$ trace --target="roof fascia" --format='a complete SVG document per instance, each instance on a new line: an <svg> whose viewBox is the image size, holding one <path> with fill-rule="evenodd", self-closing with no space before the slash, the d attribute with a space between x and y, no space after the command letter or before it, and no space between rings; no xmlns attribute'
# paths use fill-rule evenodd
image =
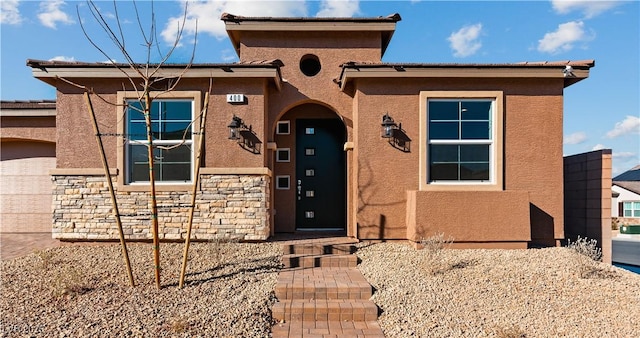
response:
<svg viewBox="0 0 640 338"><path fill-rule="evenodd" d="M0 116L5 117L56 117L56 109L54 108L25 109L17 109L5 108L0 110Z"/></svg>
<svg viewBox="0 0 640 338"><path fill-rule="evenodd" d="M425 67L419 68L389 67L355 68L348 67L343 69L339 82L342 90L344 91L348 82L358 78L556 78L565 80L565 87L584 79L589 76L589 70L575 69L572 77L566 77L561 70L565 67L560 68L544 67L545 68L523 67L489 67L485 68L473 67L437 67L429 68Z"/></svg>
<svg viewBox="0 0 640 338"><path fill-rule="evenodd" d="M186 71L182 68L163 68L158 71L155 78L174 78L178 77L187 78L261 78L272 79L277 89L280 90L282 86L282 79L280 71L277 67L231 67L199 68L190 68ZM123 68L119 69L111 67L98 68L94 67L44 67L40 68L32 68L32 75L36 78L55 87L56 79L61 78L71 79L80 78L114 79L130 77L133 78L139 78L138 73L129 68Z"/></svg>

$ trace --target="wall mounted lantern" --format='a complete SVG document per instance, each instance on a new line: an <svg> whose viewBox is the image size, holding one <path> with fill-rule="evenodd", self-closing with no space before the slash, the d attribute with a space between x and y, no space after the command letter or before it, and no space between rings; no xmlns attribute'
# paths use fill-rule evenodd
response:
<svg viewBox="0 0 640 338"><path fill-rule="evenodd" d="M402 128L402 123L396 124L393 118L387 113L382 117L381 130L381 137L387 139L389 144L395 148L400 150L404 152L410 152L410 146L411 140Z"/></svg>
<svg viewBox="0 0 640 338"><path fill-rule="evenodd" d="M232 120L228 126L229 130L229 134L228 139L237 141L238 144L244 149L256 154L260 154L260 146L262 143L255 133L252 130L251 125L247 126L239 116L233 115Z"/></svg>
<svg viewBox="0 0 640 338"><path fill-rule="evenodd" d="M394 121L392 117L391 118L387 112L382 118L381 128L381 137L384 138L392 138L394 135L394 130L396 130L400 128Z"/></svg>
<svg viewBox="0 0 640 338"><path fill-rule="evenodd" d="M231 140L240 140L240 130L243 129L247 129L247 126L246 126L241 118L236 116L237 115L233 115L231 123L228 125L229 131L229 137L227 137Z"/></svg>

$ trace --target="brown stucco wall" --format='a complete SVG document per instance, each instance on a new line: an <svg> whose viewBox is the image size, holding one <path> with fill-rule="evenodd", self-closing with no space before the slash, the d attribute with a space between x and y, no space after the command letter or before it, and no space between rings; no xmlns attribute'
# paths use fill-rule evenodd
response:
<svg viewBox="0 0 640 338"><path fill-rule="evenodd" d="M56 123L55 116L40 116L36 117L14 116L3 116L0 120L0 130L2 130L0 137L4 140L24 140L44 142L50 142L54 143L56 139Z"/></svg>
<svg viewBox="0 0 640 338"><path fill-rule="evenodd" d="M244 79L214 79L207 113L205 151L203 158L203 166L221 168L244 167L263 167L267 164L266 145L266 126L264 121L266 80ZM93 128L82 91L74 87L61 83L58 87L57 141L58 145L57 160L57 168L101 168L102 166ZM94 89L102 98L92 94L91 99L102 134L116 134L119 119L119 108L113 105L116 101L116 92L123 88L123 82L114 80L96 80L98 81L82 83ZM262 141L258 154L243 150L237 143L228 139L228 126L234 114L242 118L247 125L251 125L256 137ZM185 78L174 91L187 91L196 90L202 92L201 101L204 102L204 93L210 88L208 79L194 80ZM117 136L104 136L103 141L110 168L117 168ZM241 93L247 97L247 104L231 104L226 102L226 94Z"/></svg>
<svg viewBox="0 0 640 338"><path fill-rule="evenodd" d="M598 240L598 246L602 249L603 261L611 264L611 216L612 154L610 149L607 149L564 157L564 195L566 238L574 241L579 237Z"/></svg>
<svg viewBox="0 0 640 338"><path fill-rule="evenodd" d="M495 79L442 79L436 80L404 79L379 81L375 79L358 79L355 85L358 111L354 123L356 130L354 160L357 164L358 200L358 237L363 238L407 238L406 213L407 191L419 190L419 153L420 149L419 92L428 90L451 91L498 90L504 92L504 160L503 171L504 181L502 190L527 193L529 200L530 229L517 235L519 241L531 236L532 241L542 244L555 245L557 240L563 238L562 173L562 101L563 83L561 79L522 79L518 81ZM388 112L412 140L410 152L403 152L392 147L379 136L382 115ZM429 221L416 215L415 226L420 227ZM497 219L503 219L502 209L492 211ZM498 232L486 235L491 238L498 238L505 235ZM459 207L452 203L449 209L452 214ZM431 207L426 204L418 206L427 210ZM509 231L521 231L520 226ZM467 194L477 194L471 190ZM471 208L476 206L464 205Z"/></svg>
<svg viewBox="0 0 640 338"><path fill-rule="evenodd" d="M526 248L530 238L529 194L525 191L489 191L465 192L425 191L407 191L407 238L412 241L417 242L424 238L443 233L450 237L457 243L487 243L506 242L519 243L520 248Z"/></svg>

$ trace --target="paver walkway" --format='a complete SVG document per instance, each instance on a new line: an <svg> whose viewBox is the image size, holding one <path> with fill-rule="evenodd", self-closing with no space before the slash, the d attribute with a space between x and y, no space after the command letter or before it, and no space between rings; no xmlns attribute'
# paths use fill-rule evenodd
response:
<svg viewBox="0 0 640 338"><path fill-rule="evenodd" d="M279 322L272 329L273 338L292 337L302 337L306 338L319 337L385 337L377 321L378 307L369 299L372 294L372 287L357 268L357 258L354 244L357 240L342 237L292 241L283 243L284 254L283 259L284 268L279 274L275 292L278 299L272 309L273 318Z"/></svg>

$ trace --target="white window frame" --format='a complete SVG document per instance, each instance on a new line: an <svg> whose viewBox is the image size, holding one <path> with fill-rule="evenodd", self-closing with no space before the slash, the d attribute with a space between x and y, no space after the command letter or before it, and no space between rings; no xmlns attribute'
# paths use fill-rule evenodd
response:
<svg viewBox="0 0 640 338"><path fill-rule="evenodd" d="M277 123L276 130L276 134L279 135L290 135L290 130L291 132L290 125L290 121L288 120L284 121L278 121ZM280 132L280 126L283 125L287 125L287 132Z"/></svg>
<svg viewBox="0 0 640 338"><path fill-rule="evenodd" d="M419 190L437 190L446 191L455 190L459 191L474 190L503 190L503 141L503 91L422 91L420 95L420 173ZM492 101L492 114L490 124L491 131L490 140L435 140L429 141L428 129L429 125L428 102L437 100L444 101L478 101L487 100ZM471 144L489 144L489 180L477 181L460 181L456 180L446 181L429 181L429 144L450 144L454 145Z"/></svg>
<svg viewBox="0 0 640 338"><path fill-rule="evenodd" d="M276 178L276 189L279 190L290 190L290 175L277 175ZM281 186L280 183L280 179L287 179L287 186Z"/></svg>
<svg viewBox="0 0 640 338"><path fill-rule="evenodd" d="M201 110L201 97L202 95L200 91L174 91L170 92L151 92L150 95L157 101L177 100L184 101L191 101L192 105L191 119L192 123L191 129L192 133L191 138L186 142L191 144L190 164L190 179L187 181L156 181L156 189L159 191L185 191L189 190L193 183L194 170L195 166L195 152L192 146L197 143L200 135L196 134L200 128L200 121L196 117ZM118 139L117 158L119 174L118 175L118 186L121 191L144 191L148 190L150 182L130 182L129 177L128 142L124 135L126 134L128 117L126 115L126 106L118 105ZM139 93L123 91L119 91L117 94L118 101L123 103L129 100L137 100ZM180 140L155 141L154 144L161 145L179 144ZM146 139L144 142L139 142L146 144Z"/></svg>
<svg viewBox="0 0 640 338"><path fill-rule="evenodd" d="M290 148L277 148L276 151L276 162L285 163L287 163L291 161L291 153ZM288 160L281 160L279 154L281 152L285 152L288 154L287 159Z"/></svg>
<svg viewBox="0 0 640 338"><path fill-rule="evenodd" d="M640 217L640 205L640 201L624 201L623 204L623 210L622 217L636 218ZM631 215L627 216L625 212L629 211ZM639 213L638 215L634 215L635 210ZM637 204L639 204L638 208L633 207ZM627 208L627 205L630 205L630 208Z"/></svg>

